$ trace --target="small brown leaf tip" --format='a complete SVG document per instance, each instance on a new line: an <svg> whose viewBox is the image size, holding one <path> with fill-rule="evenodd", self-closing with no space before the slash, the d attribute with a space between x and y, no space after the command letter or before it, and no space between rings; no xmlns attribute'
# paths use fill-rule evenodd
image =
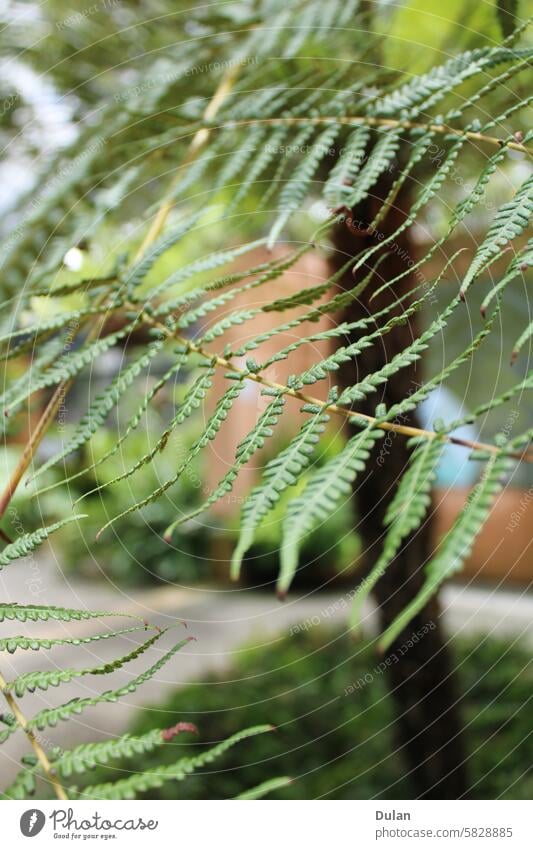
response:
<svg viewBox="0 0 533 849"><path fill-rule="evenodd" d="M169 742L176 736L184 732L193 733L198 735L198 728L194 723L182 721L171 727L161 731L161 737L165 742Z"/></svg>

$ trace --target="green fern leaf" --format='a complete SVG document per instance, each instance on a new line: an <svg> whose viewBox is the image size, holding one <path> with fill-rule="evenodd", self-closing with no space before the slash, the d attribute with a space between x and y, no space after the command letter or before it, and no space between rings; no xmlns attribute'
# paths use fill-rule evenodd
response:
<svg viewBox="0 0 533 849"><path fill-rule="evenodd" d="M327 154L340 130L340 125L327 127L311 147L311 151L306 155L297 167L292 178L285 186L280 197L280 205L281 212L271 229L267 245L271 249L293 212L300 207L308 191L314 175L321 161Z"/></svg>
<svg viewBox="0 0 533 849"><path fill-rule="evenodd" d="M86 517L86 514L79 514L59 521L50 526L39 529L33 532L23 534L16 541L5 546L0 555L0 568L8 565L12 562L29 554L43 542L53 533L68 524Z"/></svg>
<svg viewBox="0 0 533 849"><path fill-rule="evenodd" d="M272 731L272 726L262 725L236 733L226 740L199 755L179 759L175 764L157 767L141 772L136 773L118 781L95 785L85 788L79 794L82 799L111 799L115 800L132 799L139 793L144 793L151 789L160 787L167 781L171 780L176 781L183 780L192 773L216 760L235 745L248 738Z"/></svg>
<svg viewBox="0 0 533 849"><path fill-rule="evenodd" d="M442 583L454 573L461 569L464 562L471 552L474 542L490 513L494 500L503 487L506 475L514 462L503 454L491 456L478 484L473 489L465 506L442 541L436 554L425 567L425 581L422 589L387 629L381 637L379 645L382 650L386 650L437 590Z"/></svg>
<svg viewBox="0 0 533 849"><path fill-rule="evenodd" d="M234 463L204 503L194 511L182 517L178 517L165 531L164 538L169 542L173 532L177 526L193 518L203 512L232 490L234 482L238 476L240 470L265 443L266 439L273 435L273 429L276 425L283 410L285 400L281 394L270 403L259 418L255 427L237 446Z"/></svg>
<svg viewBox="0 0 533 849"><path fill-rule="evenodd" d="M482 269L486 269L491 262L501 254L501 250L524 231L528 225L530 217L533 211L533 174L520 187L511 201L500 207L484 241L477 251L465 276L459 293L463 299L469 287Z"/></svg>
<svg viewBox="0 0 533 849"><path fill-rule="evenodd" d="M420 526L431 503L430 491L436 476L436 466L441 456L444 443L442 439L436 439L423 441L416 449L411 456L409 467L402 477L395 495L387 510L385 521L389 528L381 554L369 573L358 588L354 597L350 621L352 627L358 627L364 601L397 553L403 541Z"/></svg>
<svg viewBox="0 0 533 849"><path fill-rule="evenodd" d="M267 464L261 484L252 491L243 508L239 541L233 555L231 566L231 575L234 580L238 578L243 557L253 543L256 530L287 488L295 484L310 461L310 456L329 418L322 407L315 411L311 417L304 423L299 432L285 449Z"/></svg>
<svg viewBox="0 0 533 849"><path fill-rule="evenodd" d="M119 612L101 611L93 611L82 609L77 609L46 605L22 605L14 602L0 604L0 622L7 620L15 620L23 622L32 621L44 621L53 620L65 622L91 619L96 618L124 617L143 621L139 616Z"/></svg>
<svg viewBox="0 0 533 849"><path fill-rule="evenodd" d="M219 401L213 414L210 418L205 429L199 438L193 444L185 460L179 467L176 473L145 498L129 507L109 521L100 529L97 535L97 540L105 529L118 520L138 510L157 499L161 495L178 480L194 458L209 442L213 440L226 419L233 404L243 388L242 382L238 382L229 388Z"/></svg>
<svg viewBox="0 0 533 849"><path fill-rule="evenodd" d="M240 794L235 798L239 800L255 800L263 798L271 793L281 789L293 783L293 779L286 777L281 777L268 780L255 787Z"/></svg>
<svg viewBox="0 0 533 849"><path fill-rule="evenodd" d="M56 646L70 645L75 646L91 643L146 630L146 626L135 626L133 627L117 630L113 630L85 637L57 638L44 638L21 636L13 636L0 639L0 651L5 651L12 653L18 650L29 650L38 651L42 649L51 649Z"/></svg>
<svg viewBox="0 0 533 849"><path fill-rule="evenodd" d="M114 690L109 690L95 697L76 698L62 705L52 708L47 708L42 710L28 721L27 726L30 730L43 730L47 727L55 727L59 721L66 721L72 717L80 714L87 708L100 704L116 702L121 698L134 692L144 683L148 681L182 648L195 638L188 637L175 645L148 669L130 680L128 684Z"/></svg>
<svg viewBox="0 0 533 849"><path fill-rule="evenodd" d="M377 440L383 436L383 431L375 429L373 423L347 441L346 446L331 460L312 474L301 494L289 503L283 525L281 551L281 566L277 584L278 595L285 597L297 570L299 551L302 540L316 527L327 520L337 507L341 499L350 497L353 483L360 472L364 471L371 450Z"/></svg>
<svg viewBox="0 0 533 849"><path fill-rule="evenodd" d="M41 466L35 474L34 478L38 477L70 454L83 446L99 428L127 390L138 376L150 363L163 346L163 340L158 340L150 345L142 355L118 374L101 395L97 397L76 427L74 434L63 448Z"/></svg>
<svg viewBox="0 0 533 849"><path fill-rule="evenodd" d="M3 689L5 693L14 692L17 697L21 697L26 693L33 693L37 689L45 691L51 686L56 687L63 683L67 683L77 678L89 675L99 675L111 673L139 657L160 639L168 629L158 630L156 634L123 656L103 665L81 669L70 668L32 671L19 676L15 679L6 683Z"/></svg>

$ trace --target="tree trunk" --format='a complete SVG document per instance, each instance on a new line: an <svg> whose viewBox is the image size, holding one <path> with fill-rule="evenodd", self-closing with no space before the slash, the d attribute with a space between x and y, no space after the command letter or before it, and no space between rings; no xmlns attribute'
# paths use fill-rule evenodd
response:
<svg viewBox="0 0 533 849"><path fill-rule="evenodd" d="M387 668L388 686L395 703L397 741L404 754L415 796L427 798L457 798L466 791L465 758L452 662L441 627L438 599L433 599L409 624L390 648L389 655L394 661ZM367 468L371 473L358 480L355 489L356 508L368 569L376 562L382 547L385 513L409 458L406 437L391 432L387 439L377 442ZM382 629L386 628L421 588L424 575L423 565L431 553L432 541L430 518L408 539L375 588ZM376 230L369 231L368 226L383 203L394 176L387 175L363 204L352 211L346 210L346 221L338 225L334 234L335 250L332 262L336 269L365 248L380 243L399 226L408 206L408 192L402 192ZM417 281L410 273L371 303L371 297L378 287L412 265L413 251L408 229L386 248L388 252L367 289L342 316L342 320L353 321L375 312L412 288ZM378 369L409 344L419 331L416 317L400 325L358 356L355 366L351 363L340 376L344 385L353 384L357 379ZM401 370L366 400L355 405L360 412L373 414L378 403L384 403L389 408L414 390L421 379L421 368L419 363ZM401 647L429 623L436 625L405 651ZM418 425L415 414L411 413L401 420L403 424ZM354 284L353 275L349 271L344 282L346 289ZM369 268L362 268L358 279L368 273Z"/></svg>

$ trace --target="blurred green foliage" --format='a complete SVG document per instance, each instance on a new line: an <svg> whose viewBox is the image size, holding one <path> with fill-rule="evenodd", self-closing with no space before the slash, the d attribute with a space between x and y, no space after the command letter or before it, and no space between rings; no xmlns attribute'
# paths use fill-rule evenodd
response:
<svg viewBox="0 0 533 849"><path fill-rule="evenodd" d="M235 506L232 514L218 519L204 515L181 525L173 536L172 545L162 540L166 527L181 513L189 513L209 495L205 477L205 462L196 457L178 483L161 498L125 518L117 538L115 530L108 530L95 542L96 534L114 512L117 504L126 506L158 486L167 477L169 463L175 464L187 454L198 432L194 422L171 435L163 451L155 455L152 462L141 465L135 474L109 487L109 482L133 467L154 445L153 433L159 433L167 425L186 390L186 383L177 383L172 393L162 392L148 412L143 427L132 433L116 453L91 470L91 462L109 452L116 440L116 430L123 431L129 413L134 411L137 398L132 396L121 412L120 422L111 418L80 451L73 453L61 468L52 470L27 488L19 489L13 502L12 523L30 528L37 507L43 515L58 517L69 515L77 499L76 511L89 514L82 522L66 527L57 534L56 556L60 556L62 568L90 577L109 578L123 586L135 586L159 581L189 585L214 578L212 562L223 539L233 547L239 532L239 506ZM297 584L314 585L338 572L348 579L356 567L360 549L359 536L354 532L351 501L346 499L330 519L314 531L304 544ZM290 494L285 492L272 514L271 520L261 528L245 569L245 579L262 586L275 581L279 567L278 534ZM317 465L325 464L339 449L344 437L337 433L325 439ZM7 468L14 466L19 449L13 447L2 455ZM87 387L81 385L71 403L86 403ZM70 480L67 486L53 486L85 466L90 469ZM55 439L44 443L44 449L52 452L58 448ZM74 427L67 424L61 438L66 442ZM281 446L279 439L268 449L272 452ZM92 392L98 392L98 381L93 381ZM300 490L305 486L308 474L299 483Z"/></svg>
<svg viewBox="0 0 533 849"><path fill-rule="evenodd" d="M186 785L164 788L150 798L230 798L243 790L248 782L258 783L277 773L293 775L294 783L276 794L277 798L296 799L413 798L393 736L393 707L382 675L374 673L378 662L371 649L336 631L312 626L306 631L302 626L299 632L280 637L260 648L245 648L239 651L230 668L180 690L160 704L142 710L130 731L137 734L181 720L193 721L200 729L199 742L177 738L162 754L145 756L143 769L173 760L219 740L252 722L273 722L278 734L254 739L246 749L246 763L241 752L227 756L223 770L194 775ZM528 799L533 792L533 737L530 732L531 662L527 649L488 638L454 642L455 662L464 698L462 708L466 722L471 798ZM348 696L343 694L352 682L361 681L370 673L371 683L361 686ZM118 776L114 769L105 769L101 781Z"/></svg>

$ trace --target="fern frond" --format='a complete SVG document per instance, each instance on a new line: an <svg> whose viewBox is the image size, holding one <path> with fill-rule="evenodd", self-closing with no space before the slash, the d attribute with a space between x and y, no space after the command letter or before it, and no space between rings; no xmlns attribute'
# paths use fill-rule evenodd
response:
<svg viewBox="0 0 533 849"><path fill-rule="evenodd" d="M188 732L197 733L196 726L187 722L179 722L170 729L154 729L140 736L123 735L117 738L102 741L81 744L70 750L61 749L50 753L53 767L62 780L72 778L75 774L82 775L100 766L108 766L114 759L127 758L137 758L162 747L180 733ZM4 796L9 799L23 799L33 794L36 788L36 778L40 775L41 769L37 763L34 767L26 767L20 771L15 780L5 792Z"/></svg>
<svg viewBox="0 0 533 849"><path fill-rule="evenodd" d="M526 328L514 344L511 357L511 361L514 362L518 357L524 345L530 340L533 335L533 320Z"/></svg>
<svg viewBox="0 0 533 849"><path fill-rule="evenodd" d="M73 452L80 449L97 431L123 395L143 370L148 367L151 361L162 348L163 340L157 340L137 359L131 363L116 376L101 395L97 396L87 412L78 423L74 433L65 446L39 468L35 473L34 478L38 477Z"/></svg>
<svg viewBox="0 0 533 849"><path fill-rule="evenodd" d="M136 262L131 267L124 276L123 283L129 294L142 283L158 259L171 248L175 246L194 226L206 211L203 210L193 215L189 215L178 223L174 229L159 240Z"/></svg>
<svg viewBox="0 0 533 849"><path fill-rule="evenodd" d="M345 447L332 459L311 475L300 496L289 502L283 524L280 557L281 562L277 585L277 592L282 598L286 595L297 569L300 545L305 536L331 516L342 498L350 498L352 490L352 485L359 473L363 472L371 450L377 440L383 436L383 431L378 430L371 424L349 439Z"/></svg>
<svg viewBox="0 0 533 849"><path fill-rule="evenodd" d="M483 268L485 271L492 261L501 254L501 250L522 233L528 225L530 217L533 211L533 175L523 182L511 201L501 206L497 213L484 241L477 251L465 276L460 291L463 300L469 287Z"/></svg>
<svg viewBox="0 0 533 849"><path fill-rule="evenodd" d="M264 444L266 439L273 435L273 429L276 425L283 411L285 400L283 396L279 393L261 414L255 427L237 446L234 463L215 488L207 500L193 512L178 518L165 530L164 538L169 542L173 532L177 526L195 517L220 500L223 496L231 491L241 469Z"/></svg>
<svg viewBox="0 0 533 849"><path fill-rule="evenodd" d="M308 192L313 177L321 161L328 153L340 130L339 125L326 128L311 147L311 151L305 156L296 169L292 178L282 190L279 203L281 211L271 229L268 240L267 247L272 247L293 212L299 208Z"/></svg>
<svg viewBox="0 0 533 849"><path fill-rule="evenodd" d="M112 447L89 466L80 470L66 478L41 489L34 496L38 497L50 490L74 480L99 467L117 452L122 444L138 427L152 400L161 389L166 386L182 367L186 366L189 360L188 355L181 353L181 349L173 352L178 355L176 360L154 384L145 395L140 405L129 419L122 433Z"/></svg>
<svg viewBox="0 0 533 849"><path fill-rule="evenodd" d="M155 286L149 291L148 296L152 301L160 296L166 291L179 284L183 284L194 276L202 274L233 262L239 257L265 244L265 239L261 238L243 245L239 245L232 248L210 253L206 256L192 262L177 270L161 283ZM196 290L191 289L175 303L165 304L155 315L178 309L182 303L186 304L196 297ZM199 291L202 295L206 287L201 287ZM146 298L142 298L145 304Z"/></svg>
<svg viewBox="0 0 533 849"><path fill-rule="evenodd" d="M396 493L387 510L384 522L390 527L383 543L383 549L377 561L359 586L354 597L350 620L351 626L355 628L359 626L362 604L396 555L401 545L421 524L431 503L430 492L436 476L436 467L441 456L444 443L442 439L436 438L421 443L413 452L407 471L402 476Z"/></svg>
<svg viewBox="0 0 533 849"><path fill-rule="evenodd" d="M59 521L47 527L41 528L35 531L26 533L21 536L14 542L6 545L0 554L0 568L8 565L12 562L29 554L34 550L53 533L68 524L86 517L86 514L78 514Z"/></svg>
<svg viewBox="0 0 533 849"><path fill-rule="evenodd" d="M243 792L235 798L239 800L255 800L263 798L269 794L285 787L293 783L293 779L285 776L268 780L255 787Z"/></svg>
<svg viewBox="0 0 533 849"><path fill-rule="evenodd" d="M206 368L198 377L187 394L183 402L179 405L178 410L153 447L139 458L133 465L126 470L105 483L87 492L83 497L87 497L95 492L100 491L130 477L153 459L155 455L163 451L173 431L193 414L200 406L212 385L212 377L216 368L212 365Z"/></svg>
<svg viewBox="0 0 533 849"><path fill-rule="evenodd" d="M11 654L19 650L27 650L38 651L42 649L49 650L56 646L72 645L76 646L100 641L142 631L146 631L146 625L141 626L135 626L118 630L113 630L84 637L56 638L52 638L30 637L21 635L8 637L0 639L0 651L6 651Z"/></svg>
<svg viewBox="0 0 533 849"><path fill-rule="evenodd" d="M213 414L210 418L205 429L199 438L193 443L187 456L174 475L163 483L155 490L142 500L132 505L109 521L100 529L97 535L97 540L105 529L118 520L138 510L157 499L161 495L178 480L197 454L210 442L214 439L227 417L234 402L244 387L241 380L228 389L219 401Z"/></svg>
<svg viewBox="0 0 533 849"><path fill-rule="evenodd" d="M508 284L519 275L524 273L528 268L533 267L533 239L530 239L525 248L514 257L507 270L500 280L494 286L482 302L480 309L482 316L485 316L488 307L494 298L500 295Z"/></svg>
<svg viewBox="0 0 533 849"><path fill-rule="evenodd" d="M109 334L76 350L65 352L55 363L45 370L33 376L28 385L5 406L6 414L10 413L29 396L42 389L60 384L64 381L74 377L105 352L130 333L137 324L138 318L117 331Z"/></svg>
<svg viewBox="0 0 533 849"><path fill-rule="evenodd" d="M385 117L395 117L399 115L403 118L412 120L433 106L468 79L498 65L521 58L522 52L504 47L479 48L465 52L432 69L425 74L417 77L385 96L377 102L372 114ZM531 55L531 50L526 50L525 55Z"/></svg>
<svg viewBox="0 0 533 849"><path fill-rule="evenodd" d="M158 630L156 634L126 654L107 663L99 666L80 669L70 668L32 671L21 675L15 679L6 683L3 689L4 692L14 692L16 696L20 697L27 693L33 693L37 689L45 691L51 686L56 687L63 683L67 683L77 678L89 675L100 675L109 674L121 668L144 653L166 633L168 629Z"/></svg>
<svg viewBox="0 0 533 849"><path fill-rule="evenodd" d="M490 335L491 329L499 312L498 305L493 312L487 319L484 326L473 338L469 345L437 374L423 383L419 388L402 400L393 405L388 411L388 415L393 419L402 416L416 408L420 402L426 399L430 393L443 384L446 379L464 364L468 362L482 344Z"/></svg>
<svg viewBox="0 0 533 849"><path fill-rule="evenodd" d="M111 799L115 800L132 799L139 793L144 793L151 789L160 787L167 781L178 781L182 780L195 771L215 761L231 748L244 740L273 730L271 725L262 725L239 732L203 753L180 759L174 764L157 767L133 774L126 778L85 788L77 794L83 799Z"/></svg>
<svg viewBox="0 0 533 849"><path fill-rule="evenodd" d="M365 159L365 154L371 134L370 128L363 125L354 130L349 137L342 152L330 173L324 187L324 195L330 207L334 209L342 205L348 206L348 195Z"/></svg>
<svg viewBox="0 0 533 849"><path fill-rule="evenodd" d="M67 608L48 605L25 605L14 602L0 604L0 622L7 620L15 620L23 622L32 621L43 621L54 620L64 622L116 617L124 617L142 621L141 617L131 614L108 611L94 611L82 609Z"/></svg>
<svg viewBox="0 0 533 849"><path fill-rule="evenodd" d="M52 708L43 709L28 721L27 726L30 731L43 730L47 727L55 727L59 721L65 721L76 715L81 714L86 708L105 703L116 702L122 697L134 692L144 683L148 681L182 648L195 638L188 637L178 643L161 657L158 661L146 670L133 678L126 684L116 689L107 691L97 696L82 698L76 698L62 705Z"/></svg>
<svg viewBox="0 0 533 849"><path fill-rule="evenodd" d="M489 516L494 500L505 484L506 475L514 463L504 454L495 455L488 461L480 480L472 490L465 506L442 541L436 554L424 568L425 578L424 585L417 595L387 629L380 639L379 645L382 650L387 649L444 581L459 570L471 551L476 538Z"/></svg>
<svg viewBox="0 0 533 849"><path fill-rule="evenodd" d="M239 540L232 558L231 573L233 580L238 578L243 557L253 543L256 530L287 488L295 484L310 461L310 457L329 418L323 406L312 411L311 417L307 419L298 433L278 456L268 462L264 470L262 482L253 490L243 507Z"/></svg>
<svg viewBox="0 0 533 849"><path fill-rule="evenodd" d="M458 305L459 299L455 297L450 304L413 343L397 354L381 368L356 384L345 389L338 398L338 405L349 404L364 398L368 394L375 391L379 385L384 383L400 370L419 360L422 352L427 349L432 338L446 327L447 319Z"/></svg>

